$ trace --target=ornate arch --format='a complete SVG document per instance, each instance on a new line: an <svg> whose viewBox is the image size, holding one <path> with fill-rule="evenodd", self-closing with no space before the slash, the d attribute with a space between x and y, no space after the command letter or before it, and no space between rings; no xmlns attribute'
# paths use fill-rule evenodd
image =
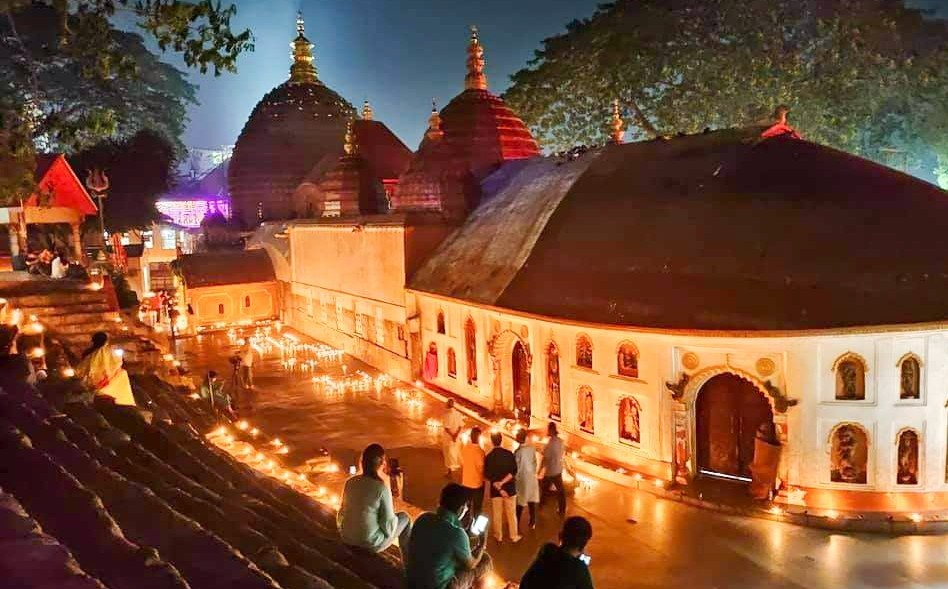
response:
<svg viewBox="0 0 948 589"><path fill-rule="evenodd" d="M827 437L826 442L830 446L832 445L833 437L838 429L844 426L850 426L858 428L865 434L866 438L867 447L873 443L872 437L870 434L870 430L864 424L854 421L843 421L834 425L830 430ZM913 428L904 428L908 430ZM896 439L898 439L897 435Z"/></svg>
<svg viewBox="0 0 948 589"><path fill-rule="evenodd" d="M724 374L732 374L750 383L761 393L771 406L774 415L786 412L787 407L797 404L795 400L788 399L777 387L769 382L762 381L750 373L735 367L723 365L718 365L703 369L689 376L685 385L681 400L688 407L693 409L699 392L705 383L714 377Z"/></svg>
<svg viewBox="0 0 948 589"><path fill-rule="evenodd" d="M839 356L834 362L831 368L831 372L836 372L840 364L845 361L850 360L858 362L862 366L864 374L869 372L869 367L868 363L864 357L857 353L849 351Z"/></svg>
<svg viewBox="0 0 948 589"><path fill-rule="evenodd" d="M527 355L528 366L532 366L532 352L529 343L520 335L509 329L505 329L492 337L488 342L488 352L493 361L499 361L501 357L509 353L512 349L515 341L519 342L523 347Z"/></svg>
<svg viewBox="0 0 948 589"><path fill-rule="evenodd" d="M520 343L526 355L527 368L532 372L533 356L529 343L525 338L510 329L504 329L496 334L487 341L487 348L489 356L491 373L491 388L495 411L503 414L507 405L506 401L512 402L512 376L510 365L513 350L515 343Z"/></svg>
<svg viewBox="0 0 948 589"><path fill-rule="evenodd" d="M576 334L573 340L573 356L574 364L578 366L583 366L591 369L595 363L595 348L593 340L591 336L584 332L581 332ZM579 352L581 342L585 342L588 343L590 357L589 366L581 365Z"/></svg>
<svg viewBox="0 0 948 589"><path fill-rule="evenodd" d="M901 368L902 364L906 361L910 359L915 360L920 368L923 366L923 362L921 358L917 354L913 352L907 352L900 357L896 363L896 367Z"/></svg>

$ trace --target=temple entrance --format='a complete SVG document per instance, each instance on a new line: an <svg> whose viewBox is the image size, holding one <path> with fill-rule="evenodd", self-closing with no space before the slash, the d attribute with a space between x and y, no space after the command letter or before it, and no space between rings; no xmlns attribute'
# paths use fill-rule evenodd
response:
<svg viewBox="0 0 948 589"><path fill-rule="evenodd" d="M531 387L530 368L527 354L521 342L517 341L514 345L512 355L512 368L513 402L515 414L520 421L526 423L530 423L531 407L530 391Z"/></svg>
<svg viewBox="0 0 948 589"><path fill-rule="evenodd" d="M751 481L750 466L754 456L755 434L762 423L773 422L772 409L764 395L751 383L733 374L722 374L709 379L699 391L695 406L696 420L696 455L699 474L745 482Z"/></svg>

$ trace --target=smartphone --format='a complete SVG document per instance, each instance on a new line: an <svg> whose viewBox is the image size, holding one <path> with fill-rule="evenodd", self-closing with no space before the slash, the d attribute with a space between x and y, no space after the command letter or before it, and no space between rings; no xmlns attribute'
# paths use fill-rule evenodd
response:
<svg viewBox="0 0 948 589"><path fill-rule="evenodd" d="M579 558L585 565L589 566L591 561L591 557L585 554L581 554L580 553Z"/></svg>
<svg viewBox="0 0 948 589"><path fill-rule="evenodd" d="M482 514L477 516L473 522L471 526L471 533L475 535L480 535L486 530L488 522L488 517Z"/></svg>

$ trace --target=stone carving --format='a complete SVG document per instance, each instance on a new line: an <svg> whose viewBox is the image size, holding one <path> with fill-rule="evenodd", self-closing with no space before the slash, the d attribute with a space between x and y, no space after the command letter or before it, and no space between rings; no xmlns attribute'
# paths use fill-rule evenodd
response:
<svg viewBox="0 0 948 589"><path fill-rule="evenodd" d="M763 382L763 385L767 391L768 395L773 399L775 410L779 413L785 413L788 409L790 407L797 405L798 401L797 399L788 398L779 388L768 380Z"/></svg>
<svg viewBox="0 0 948 589"><path fill-rule="evenodd" d="M590 434L595 433L594 424L594 401L592 389L586 385L579 388L578 397L578 422L580 429Z"/></svg>
<svg viewBox="0 0 948 589"><path fill-rule="evenodd" d="M699 357L695 353L691 352L686 352L682 357L681 362L683 367L688 370L693 370L697 368L700 364Z"/></svg>
<svg viewBox="0 0 948 589"><path fill-rule="evenodd" d="M755 365L758 374L763 377L767 377L773 374L776 369L776 364L771 358L763 357L758 359Z"/></svg>
<svg viewBox="0 0 948 589"><path fill-rule="evenodd" d="M550 343L547 352L547 377L548 413L550 418L561 419L561 399L558 351L554 343Z"/></svg>
<svg viewBox="0 0 948 589"><path fill-rule="evenodd" d="M628 443L637 445L641 442L640 419L640 413L641 409L637 400L631 397L626 397L620 400L619 407L619 438L620 442Z"/></svg>
<svg viewBox="0 0 948 589"><path fill-rule="evenodd" d="M687 385L691 377L686 373L681 373L677 382L670 382L666 381L665 386L671 393L673 400L681 400L684 394Z"/></svg>
<svg viewBox="0 0 948 589"><path fill-rule="evenodd" d="M865 400L865 374L867 370L865 362L857 355L849 353L837 360L833 367L836 377L835 399L840 400Z"/></svg>
<svg viewBox="0 0 948 589"><path fill-rule="evenodd" d="M900 399L920 399L920 365L918 360L912 356L908 356L901 361L900 366Z"/></svg>
<svg viewBox="0 0 948 589"><path fill-rule="evenodd" d="M838 426L833 432L831 442L831 465L830 480L833 482L853 484L867 484L868 458L868 441L866 432L860 426L848 423Z"/></svg>
<svg viewBox="0 0 948 589"><path fill-rule="evenodd" d="M679 411L674 413L675 443L675 480L678 484L685 485L689 483L690 474L688 464L690 457L688 447L688 438L689 426L688 417L686 412Z"/></svg>
<svg viewBox="0 0 948 589"><path fill-rule="evenodd" d="M593 365L593 351L592 342L588 336L582 334L576 337L576 365L582 367L591 369Z"/></svg>
<svg viewBox="0 0 948 589"><path fill-rule="evenodd" d="M898 440L898 451L897 456L898 460L897 481L898 485L916 485L919 481L919 435L913 430L905 430L900 433Z"/></svg>
<svg viewBox="0 0 948 589"><path fill-rule="evenodd" d="M620 376L634 377L638 377L638 350L635 345L630 342L623 342L620 346L617 355L617 371Z"/></svg>

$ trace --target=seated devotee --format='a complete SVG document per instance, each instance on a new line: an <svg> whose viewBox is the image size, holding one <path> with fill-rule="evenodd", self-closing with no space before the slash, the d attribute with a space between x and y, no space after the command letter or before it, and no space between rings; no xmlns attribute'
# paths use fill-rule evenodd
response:
<svg viewBox="0 0 948 589"><path fill-rule="evenodd" d="M405 561L407 586L412 589L467 589L479 586L492 569L492 562L485 550L486 543L483 533L475 537L475 548L472 553L470 536L460 523L468 508L469 492L460 485L450 482L441 492L439 510L434 513L430 512L422 514L414 524Z"/></svg>
<svg viewBox="0 0 948 589"><path fill-rule="evenodd" d="M51 263L51 271L50 276L54 279L61 279L66 278L69 264L68 260L64 252L59 251Z"/></svg>
<svg viewBox="0 0 948 589"><path fill-rule="evenodd" d="M574 516L566 519L561 530L559 545L548 543L541 548L536 558L522 578L520 584L520 589L592 589L593 585L588 566L589 559L582 553L592 536L592 526L584 517Z"/></svg>
<svg viewBox="0 0 948 589"><path fill-rule="evenodd" d="M101 332L96 332L92 337L92 345L83 353L83 357L76 369L76 376L92 388L95 395L112 398L116 404L134 406L135 402L128 373L123 368L122 350L112 348L108 343L108 334Z"/></svg>
<svg viewBox="0 0 948 589"><path fill-rule="evenodd" d="M35 384L35 372L32 364L24 354L19 353L16 345L18 330L16 325L0 325L0 388L5 388L17 384Z"/></svg>
<svg viewBox="0 0 948 589"><path fill-rule="evenodd" d="M233 408L231 398L224 389L224 384L218 377L217 372L212 370L207 372L207 377L202 385L199 393L201 398L208 403L212 411L220 413L232 418L236 418L236 414Z"/></svg>
<svg viewBox="0 0 948 589"><path fill-rule="evenodd" d="M337 523L340 535L345 544L375 552L385 551L397 539L403 555L407 549L411 528L410 518L406 512L394 512L392 491L383 479L383 466L387 463L384 450L379 444L370 444L363 452L361 458L362 474L351 477L345 484L340 508L337 513Z"/></svg>

